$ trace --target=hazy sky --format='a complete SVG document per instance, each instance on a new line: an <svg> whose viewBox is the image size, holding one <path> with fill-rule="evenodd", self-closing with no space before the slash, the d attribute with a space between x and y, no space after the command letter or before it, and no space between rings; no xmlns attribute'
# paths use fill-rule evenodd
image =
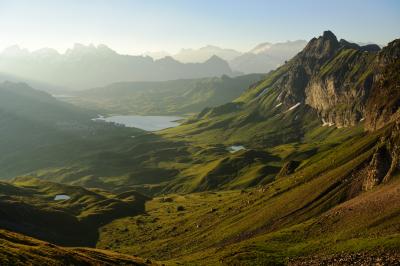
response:
<svg viewBox="0 0 400 266"><path fill-rule="evenodd" d="M103 43L122 53L136 54L145 52L162 50L175 52L182 48L197 48L209 44L245 51L259 43L267 41L272 42L301 39L308 39L321 34L323 30L330 29L340 38L361 42L374 42L385 44L392 39L400 37L400 1L396 0L296 0L277 1L255 0L130 0L0 0L0 49L16 44L31 50L49 46L63 52L75 43L94 44Z"/></svg>

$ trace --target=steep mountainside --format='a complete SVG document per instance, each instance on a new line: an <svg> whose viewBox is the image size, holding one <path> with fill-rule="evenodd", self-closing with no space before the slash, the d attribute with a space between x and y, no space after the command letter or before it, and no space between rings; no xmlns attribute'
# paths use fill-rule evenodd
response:
<svg viewBox="0 0 400 266"><path fill-rule="evenodd" d="M241 95L245 89L262 78L262 74L250 74L252 75L241 76L233 78L226 76L211 78L179 80L158 82L127 82L111 84L105 87L97 88L74 93L75 97L65 98L70 102L78 105L100 110L104 113L133 114L155 115L176 114L184 114L198 112L207 107L217 106L232 101Z"/></svg>
<svg viewBox="0 0 400 266"><path fill-rule="evenodd" d="M87 46L76 44L74 48L70 49L64 54L60 54L56 51L51 49L44 49L32 52L29 52L18 47L12 47L4 51L0 56L0 71L22 77L48 83L66 87L72 89L85 89L125 81L154 81L169 80L187 78L196 78L209 77L234 74L230 68L227 62L218 57L214 56L202 63L189 63L185 64L177 61L171 57L155 60L149 57L124 55L119 54L104 45L94 46Z"/></svg>
<svg viewBox="0 0 400 266"><path fill-rule="evenodd" d="M373 85L371 89L370 96L366 104L366 127L370 130L375 130L381 127L387 123L399 117L400 93L400 40L392 41L378 56L375 60L375 64L377 64Z"/></svg>
<svg viewBox="0 0 400 266"><path fill-rule="evenodd" d="M344 40L338 41L333 33L325 32L321 37L312 39L302 51L286 64L274 71L268 74L264 80L248 89L245 93L232 103L219 107L202 111L197 119L193 119L180 129L182 133L193 135L197 138L214 136L213 141L249 142L265 146L269 146L290 141L299 141L312 128L323 126L348 127L356 125L365 119L369 120L367 106L372 107L372 103L366 104L373 99L375 93L384 93L378 89L371 89L383 81L379 79L385 69L392 74L384 77L393 80L391 93L395 93L397 87L396 78L398 58L397 51L399 44L398 39L380 51L378 46L370 45L362 47L349 43ZM390 110L386 110L389 116L397 111L398 103L394 102ZM392 63L380 63L387 53ZM253 138L248 138L250 131Z"/></svg>

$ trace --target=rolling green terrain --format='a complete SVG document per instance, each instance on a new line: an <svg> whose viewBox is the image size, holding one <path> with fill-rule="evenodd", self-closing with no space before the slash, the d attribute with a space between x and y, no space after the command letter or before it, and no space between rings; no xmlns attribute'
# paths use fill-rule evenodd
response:
<svg viewBox="0 0 400 266"><path fill-rule="evenodd" d="M322 36L312 39L303 50L288 62L249 87L234 101L215 107L209 107L188 119L180 126L153 133L90 121L91 112L25 89L36 96L26 99L25 94L15 94L14 89L0 90L0 94L12 92L15 99L31 102L16 120L10 118L15 112L1 112L5 129L9 123L14 131L1 131L2 146L23 139L10 133L21 132L46 146L25 142L8 161L2 158L0 169L10 177L26 174L0 183L1 227L59 245L95 247L146 258L168 265L318 265L337 260L345 265L374 264L396 265L400 256L400 159L399 80L400 40L395 40L382 49L373 45L361 46L337 39L332 32L326 31ZM41 130L32 131L18 118L23 117L33 125L38 124L31 108L44 101L55 109L41 116ZM59 120L82 125L74 128L59 126ZM54 201L54 195L71 195L71 200ZM162 108L176 112L176 108L164 101ZM121 96L125 88L121 88L116 97L129 98ZM44 229L39 223L45 220L49 222Z"/></svg>
<svg viewBox="0 0 400 266"><path fill-rule="evenodd" d="M360 252L367 253L348 264L358 264L366 257L378 254L377 258L383 254L394 252L398 258L400 245L399 224L400 198L399 171L390 172L390 168L383 166L388 162L375 160L399 143L399 124L395 126L390 125L373 134L360 134L331 149L317 153L305 160L291 173L283 174L268 184L245 190L220 191L184 194L170 194L157 197L146 203L146 215L118 219L100 229L98 247L111 249L125 253L151 257L172 265L181 263L207 265L211 264L280 265L299 257L316 256L322 257L328 254L340 254L344 255ZM372 187L368 187L371 178L380 181ZM389 158L396 168L398 164L397 158ZM136 245L137 239L142 244Z"/></svg>
<svg viewBox="0 0 400 266"><path fill-rule="evenodd" d="M251 74L232 78L225 75L219 78L188 79L157 82L130 82L116 83L103 87L83 91L75 92L74 97L66 98L69 102L82 106L98 110L104 114L112 113L117 114L165 115L179 115L198 112L207 107L217 106L231 101L240 96L242 92L252 84L260 80L265 75L259 74Z"/></svg>

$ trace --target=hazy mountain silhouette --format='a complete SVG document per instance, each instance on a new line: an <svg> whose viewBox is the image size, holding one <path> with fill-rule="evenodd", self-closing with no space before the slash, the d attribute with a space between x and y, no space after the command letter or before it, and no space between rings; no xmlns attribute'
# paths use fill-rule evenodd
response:
<svg viewBox="0 0 400 266"><path fill-rule="evenodd" d="M192 62L203 62L214 55L215 55L227 61L229 61L241 55L242 53L233 49L226 49L211 45L207 45L198 49L183 49L173 56L176 60L187 63Z"/></svg>
<svg viewBox="0 0 400 266"><path fill-rule="evenodd" d="M248 52L241 55L242 56L237 57L229 62L232 69L245 73L264 73L274 69L283 64L287 60L291 58L303 49L307 43L306 41L302 40L298 40L296 41L289 41L281 43L277 43L273 44L268 42L259 44Z"/></svg>
<svg viewBox="0 0 400 266"><path fill-rule="evenodd" d="M100 45L96 46L92 45L87 46L80 44L75 44L73 48L68 50L62 55L55 50L46 48L31 52L16 46L11 47L5 50L0 56L0 71L10 74L24 77L30 79L76 89L95 87L122 81L157 81L187 78L196 78L209 77L234 74L227 62L215 56L212 57L203 63L190 63L184 64L170 57L166 57L159 60L155 60L147 56L143 56L121 55L104 45Z"/></svg>

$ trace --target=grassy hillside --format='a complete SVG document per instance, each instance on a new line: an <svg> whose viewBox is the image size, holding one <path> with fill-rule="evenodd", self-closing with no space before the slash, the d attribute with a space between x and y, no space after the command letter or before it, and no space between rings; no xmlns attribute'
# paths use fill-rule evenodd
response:
<svg viewBox="0 0 400 266"><path fill-rule="evenodd" d="M378 258L387 252L397 254L400 250L400 235L398 234L400 185L399 172L394 172L389 180L367 192L363 187L370 173L374 173L373 162L374 155L384 142L390 146L394 128L390 126L373 134L361 134L345 141L340 145L315 154L302 161L293 173L281 176L267 184L246 190L221 191L186 194L163 195L146 203L147 214L119 219L101 228L98 247L155 258L171 265L182 263L205 265L222 263L230 265L284 265L290 260L295 261L301 257L315 256L321 257L344 252L342 256L350 256L354 253L363 252L356 264L375 254Z"/></svg>
<svg viewBox="0 0 400 266"><path fill-rule="evenodd" d="M114 113L115 114L137 114L148 115L185 114L198 112L207 107L217 106L231 101L240 96L243 91L252 84L260 80L264 76L260 74L252 74L233 78L226 76L210 78L177 80L158 82L123 82L75 93L75 97L68 98L67 100L77 105L99 110L104 114Z"/></svg>
<svg viewBox="0 0 400 266"><path fill-rule="evenodd" d="M84 248L65 248L54 245L50 243L41 241L15 233L0 229L0 260L3 265L41 265L45 266L50 265L102 265L152 265L151 261L147 261L137 257L119 254L114 252L103 250Z"/></svg>

